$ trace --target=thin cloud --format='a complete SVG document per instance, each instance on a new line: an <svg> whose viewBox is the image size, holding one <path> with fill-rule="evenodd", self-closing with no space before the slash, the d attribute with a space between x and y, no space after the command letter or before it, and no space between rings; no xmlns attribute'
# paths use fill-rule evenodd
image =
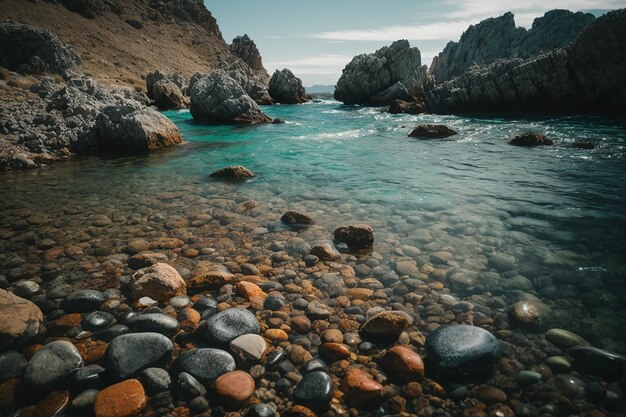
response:
<svg viewBox="0 0 626 417"><path fill-rule="evenodd" d="M510 0L506 2L496 2L492 0L446 0L446 3L455 7L455 10L447 15L451 18L461 19L474 18L481 18L497 16L509 11L516 12L522 12L525 18L520 22L525 25L532 21L529 17L534 14L535 17L540 16L546 11L554 9L565 9L574 11L592 9L613 9L620 8L624 6L623 0Z"/></svg>
<svg viewBox="0 0 626 417"><path fill-rule="evenodd" d="M413 25L407 26L397 25L378 28L359 30L353 30L333 31L317 33L306 36L310 38L339 41L394 41L400 39L415 40L451 40L459 37L463 32L472 22L466 21L448 21L421 25Z"/></svg>
<svg viewBox="0 0 626 417"><path fill-rule="evenodd" d="M272 72L276 69L288 68L297 75L331 75L340 74L345 65L352 59L352 56L336 54L321 54L316 56L303 58L298 58L281 61L268 62L265 66Z"/></svg>

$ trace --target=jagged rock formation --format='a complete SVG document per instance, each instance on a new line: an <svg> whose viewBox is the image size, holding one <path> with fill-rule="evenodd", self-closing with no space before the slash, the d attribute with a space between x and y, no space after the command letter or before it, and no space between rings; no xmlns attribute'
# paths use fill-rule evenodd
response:
<svg viewBox="0 0 626 417"><path fill-rule="evenodd" d="M232 62L221 65L220 69L224 71L240 85L244 90L257 104L266 105L273 104L273 101L268 92L268 78L261 72L252 70L252 68L239 58Z"/></svg>
<svg viewBox="0 0 626 417"><path fill-rule="evenodd" d="M474 65L484 66L503 58L528 58L551 51L556 48L562 48L570 44L594 19L593 15L580 12L575 13L565 10L553 10L548 12L542 17L535 19L530 30L516 26L513 13L509 12L499 17L486 19L475 25L470 26L463 34L458 42L449 42L442 52L434 58L429 71L434 77L436 83L444 82L462 74L466 69Z"/></svg>
<svg viewBox="0 0 626 417"><path fill-rule="evenodd" d="M268 123L273 120L265 115L254 101L248 96L240 85L223 70L216 70L211 75L203 77L196 81L191 91L190 111L194 119L208 123L223 124L245 124Z"/></svg>
<svg viewBox="0 0 626 417"><path fill-rule="evenodd" d="M81 62L80 58L73 48L63 43L52 33L46 30L11 21L7 21L0 24L0 65L6 68L22 74L36 74L46 72L62 73L66 70L78 67Z"/></svg>
<svg viewBox="0 0 626 417"><path fill-rule="evenodd" d="M394 100L414 101L421 98L431 82L426 66L421 66L421 53L417 47L410 47L409 42L405 40L398 40L388 47L384 47L372 54L362 54L355 57L344 69L341 77L337 83L334 98L347 104L388 105Z"/></svg>
<svg viewBox="0 0 626 417"><path fill-rule="evenodd" d="M170 75L165 71L160 69L158 69L152 72L151 72L146 75L146 89L148 97L152 99L154 98L154 85L158 82L162 80L170 81L176 85L181 91L186 87L186 82L183 74L177 73Z"/></svg>
<svg viewBox="0 0 626 417"><path fill-rule="evenodd" d="M626 50L626 8L608 13L592 22L573 44L568 49L560 49L525 60L520 58L498 61L486 67L473 66L457 78L439 85L426 93L426 102L430 111L439 113L472 112L538 111L559 112L577 111L586 113L604 111L625 113L626 104Z"/></svg>
<svg viewBox="0 0 626 417"><path fill-rule="evenodd" d="M244 34L243 36L238 36L234 38L230 46L231 53L245 62L252 70L261 72L269 79L269 75L263 65L261 55L254 41L250 39L248 35Z"/></svg>
<svg viewBox="0 0 626 417"><path fill-rule="evenodd" d="M152 92L155 103L160 110L179 109L187 108L187 99L183 94L179 86L172 81L164 79L155 83L152 88Z"/></svg>
<svg viewBox="0 0 626 417"><path fill-rule="evenodd" d="M296 77L289 69L286 68L281 71L277 70L273 74L269 84L269 93L271 97L276 103L291 104L299 104L307 102L311 100L310 96L307 95L304 87L303 87L301 79Z"/></svg>

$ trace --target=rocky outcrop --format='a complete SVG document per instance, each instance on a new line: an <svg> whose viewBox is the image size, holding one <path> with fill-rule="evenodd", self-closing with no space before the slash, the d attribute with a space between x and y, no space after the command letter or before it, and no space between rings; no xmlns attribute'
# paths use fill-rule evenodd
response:
<svg viewBox="0 0 626 417"><path fill-rule="evenodd" d="M244 62L253 70L265 74L266 78L270 78L263 65L261 55L254 41L250 39L248 35L244 34L243 36L238 36L234 38L230 46L230 50L232 54L239 58Z"/></svg>
<svg viewBox="0 0 626 417"><path fill-rule="evenodd" d="M183 94L180 88L172 81L163 79L155 83L152 88L152 92L155 103L160 110L179 109L187 108L187 99Z"/></svg>
<svg viewBox="0 0 626 417"><path fill-rule="evenodd" d="M153 72L146 74L146 86L147 94L149 98L154 99L154 86L160 81L169 81L176 85L181 92L186 88L186 81L183 75L179 73L171 74L171 75L164 71L159 69L158 69Z"/></svg>
<svg viewBox="0 0 626 417"><path fill-rule="evenodd" d="M301 79L296 77L289 69L286 68L281 71L277 70L273 74L269 84L269 93L271 97L276 103L291 104L299 104L307 102L311 100L311 97L307 95L304 87L303 87Z"/></svg>
<svg viewBox="0 0 626 417"><path fill-rule="evenodd" d="M102 148L112 148L144 151L173 146L182 142L178 128L167 118L151 108L146 107L134 102L129 101L125 103L120 103L103 108L96 119L96 128L98 145Z"/></svg>
<svg viewBox="0 0 626 417"><path fill-rule="evenodd" d="M81 61L77 53L68 45L64 44L53 34L49 31L19 23L7 21L0 24L0 66L4 67L22 74L36 74L46 72L62 73L66 70L78 67Z"/></svg>
<svg viewBox="0 0 626 417"><path fill-rule="evenodd" d="M255 177L256 176L253 172L246 168L242 166L229 166L218 170L210 174L209 177L218 179L235 181L238 180L243 180Z"/></svg>
<svg viewBox="0 0 626 417"><path fill-rule="evenodd" d="M425 103L422 101L413 101L409 102L402 100L395 99L390 105L387 112L393 114L420 114L426 111Z"/></svg>
<svg viewBox="0 0 626 417"><path fill-rule="evenodd" d="M481 112L504 112L511 111L534 112L579 112L588 113L604 111L625 113L626 105L626 78L623 74L626 69L626 51L623 47L626 41L626 9L620 9L596 19L568 49L558 49L526 60L519 58L498 61L486 67L474 66L466 70L461 76L437 86L426 93L426 102L429 110L436 113Z"/></svg>
<svg viewBox="0 0 626 417"><path fill-rule="evenodd" d="M456 135L458 132L444 125L423 124L416 127L408 136L412 137L428 139L435 138L445 138L451 136Z"/></svg>
<svg viewBox="0 0 626 417"><path fill-rule="evenodd" d="M273 104L273 101L268 92L268 81L269 77L264 74L257 71L253 71L245 62L240 59L237 59L232 62L221 65L220 68L238 83L244 90L257 104L264 105Z"/></svg>
<svg viewBox="0 0 626 417"><path fill-rule="evenodd" d="M337 83L334 98L347 104L388 105L395 100L414 101L422 96L432 83L427 67L421 65L421 53L417 47L411 47L407 40L398 40L388 47L384 47L372 54L362 54L355 57L344 69L341 77Z"/></svg>
<svg viewBox="0 0 626 417"><path fill-rule="evenodd" d="M559 48L565 47L574 41L594 19L593 15L580 12L575 13L565 10L553 10L548 12L542 17L535 19L530 30L515 26L514 14L509 12L499 17L487 19L475 25L470 26L463 34L458 42L449 42L442 52L434 58L430 68L430 72L438 83L444 82L462 74L466 69L474 65L484 66L504 58L519 58L526 59Z"/></svg>
<svg viewBox="0 0 626 417"><path fill-rule="evenodd" d="M549 139L544 135L532 132L527 132L512 139L509 143L511 145L523 147L531 147L552 145L553 141Z"/></svg>
<svg viewBox="0 0 626 417"><path fill-rule="evenodd" d="M191 91L190 111L194 119L208 123L221 124L245 124L268 123L273 120L265 115L254 101L247 95L242 87L232 78L222 70L216 70L210 76L202 77L195 83Z"/></svg>

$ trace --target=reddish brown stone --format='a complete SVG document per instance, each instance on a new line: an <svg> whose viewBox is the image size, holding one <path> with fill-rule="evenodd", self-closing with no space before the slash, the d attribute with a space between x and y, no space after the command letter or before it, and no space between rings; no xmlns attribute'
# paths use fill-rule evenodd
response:
<svg viewBox="0 0 626 417"><path fill-rule="evenodd" d="M51 393L34 407L31 414L20 414L20 417L57 417L62 415L69 405L70 399L69 391L56 391Z"/></svg>
<svg viewBox="0 0 626 417"><path fill-rule="evenodd" d="M19 379L10 379L0 385L0 410L9 408L13 404L14 394L16 388L19 384Z"/></svg>
<svg viewBox="0 0 626 417"><path fill-rule="evenodd" d="M417 398L421 396L422 394L422 387L420 383L416 382L410 382L404 386L404 391L408 397L413 398Z"/></svg>
<svg viewBox="0 0 626 417"><path fill-rule="evenodd" d="M136 379L131 379L108 387L98 393L95 400L94 409L96 417L129 417L138 415L146 405L147 400L142 384Z"/></svg>
<svg viewBox="0 0 626 417"><path fill-rule="evenodd" d="M351 405L358 408L364 408L377 405L383 398L383 386L374 380L369 373L358 369L352 369L346 373L341 385L341 389L344 393L346 397L346 401Z"/></svg>
<svg viewBox="0 0 626 417"><path fill-rule="evenodd" d="M228 403L236 405L243 405L250 399L254 392L255 388L255 382L251 375L243 371L238 370L221 375L214 383L214 388L219 397Z"/></svg>
<svg viewBox="0 0 626 417"><path fill-rule="evenodd" d="M317 417L315 413L310 409L303 406L298 405L285 409L281 414L282 417Z"/></svg>
<svg viewBox="0 0 626 417"><path fill-rule="evenodd" d="M297 316L292 318L291 321L291 325L292 329L298 332L298 333L305 334L309 332L311 328L311 322L306 316L302 315L301 316Z"/></svg>
<svg viewBox="0 0 626 417"><path fill-rule="evenodd" d="M321 345L318 350L320 355L325 359L331 362L334 362L343 359L349 358L351 353L349 348L346 344L329 342Z"/></svg>
<svg viewBox="0 0 626 417"><path fill-rule="evenodd" d="M401 346L394 346L386 352L381 361L381 364L384 371L388 373L391 378L402 380L421 380L424 376L424 364L421 357L411 349Z"/></svg>

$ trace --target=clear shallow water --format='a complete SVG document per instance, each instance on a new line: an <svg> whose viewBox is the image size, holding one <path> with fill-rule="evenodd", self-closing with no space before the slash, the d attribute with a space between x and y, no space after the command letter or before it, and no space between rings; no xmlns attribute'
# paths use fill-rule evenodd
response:
<svg viewBox="0 0 626 417"><path fill-rule="evenodd" d="M558 325L578 332L598 345L620 351L626 350L626 183L626 121L591 117L519 118L390 115L373 108L345 107L331 100L306 105L264 107L268 115L288 120L286 124L247 127L207 126L195 123L187 111L165 113L178 125L187 143L152 155L110 158L89 157L32 172L8 174L0 178L1 201L0 239L5 261L18 256L34 262L28 248L16 243L15 221L27 219L29 231L67 243L73 233L86 232L100 244L119 248L133 236L151 236L157 231L176 236L177 228L167 224L167 219L192 212L226 211L238 216L237 207L249 199L261 204L251 216L238 218L240 235L231 236L235 251L244 242L263 249L276 239L284 240L276 221L285 210L294 209L311 214L319 225L299 235L312 245L329 241L335 227L351 222L370 222L376 235L375 256L392 270L402 256L413 258L420 265L431 261L430 254L439 251L452 252L454 259L441 268L445 273L444 285L453 295L485 304L495 295L509 304L520 299L537 297L543 304L547 325ZM235 186L207 180L208 173L230 164L244 165L259 175L255 180ZM444 123L460 132L447 140L424 141L406 137L417 123ZM543 132L557 143L552 147L529 149L507 146L507 139L529 130ZM91 231L86 224L98 214L108 215L114 226ZM595 143L594 151L574 149L568 145L583 140Z"/></svg>

